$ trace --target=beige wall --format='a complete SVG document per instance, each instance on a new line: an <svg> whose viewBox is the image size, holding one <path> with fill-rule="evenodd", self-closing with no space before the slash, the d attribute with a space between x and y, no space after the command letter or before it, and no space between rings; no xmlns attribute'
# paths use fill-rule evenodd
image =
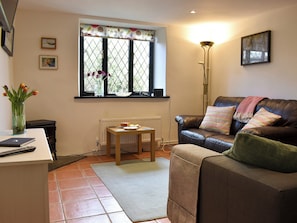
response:
<svg viewBox="0 0 297 223"><path fill-rule="evenodd" d="M274 11L257 16L232 24L229 41L214 47L213 55L212 78L212 99L219 95L233 96L234 95L243 96L254 95L265 96L273 98L297 99L297 44L296 40L297 36L297 29L295 24L297 23L297 15L296 13L297 5L294 7ZM264 31L272 30L271 57L271 63L246 66L240 66L240 37Z"/></svg>
<svg viewBox="0 0 297 223"><path fill-rule="evenodd" d="M36 97L31 97L26 103L27 120L46 118L57 121L57 141L58 155L84 153L90 151L95 147L99 129L99 118L153 116L157 115L162 117L162 136L165 141L176 141L176 126L174 118L177 113L197 113L199 108L198 90L194 90L197 86L198 80L196 66L188 63L194 63L194 57L189 52L197 53L197 49L194 44L180 38L181 27L168 29L167 33L168 37L167 53L168 57L167 72L167 93L171 99L74 99L78 94L78 29L79 15L48 13L43 13L28 11L19 11L16 19L15 58L15 83L26 81L27 85L38 89L41 93ZM40 55L58 55L59 62L57 71L38 70L38 56ZM57 50L40 49L40 37L57 37ZM197 104L192 102L196 100Z"/></svg>
<svg viewBox="0 0 297 223"><path fill-rule="evenodd" d="M14 79L15 85L23 81L40 91L40 95L29 99L26 103L27 119L52 119L57 121L57 142L58 154L62 155L84 153L92 150L95 146L95 140L98 135L99 122L100 118L161 115L163 127L162 136L165 141L177 141L175 118L176 114L197 114L202 112L202 68L198 63L202 58L202 49L196 44L190 42L186 36L189 27L167 26L167 83L166 90L171 99L97 99L73 99L78 93L78 36L78 15L24 11L18 11L15 27L16 27L14 66ZM296 99L296 84L297 80L296 69L297 63L295 54L297 46L295 42L297 31L295 27L297 20L296 7L268 13L235 23L229 24L228 39L223 43L215 45L212 50L211 85L211 102L219 95L236 96L262 95L274 98L289 98ZM240 67L240 37L267 30L272 30L272 62L267 64ZM55 71L38 70L38 57L40 55L58 55L59 61L59 69ZM57 50L40 50L40 40L41 36L57 38ZM7 126L1 124L1 129Z"/></svg>

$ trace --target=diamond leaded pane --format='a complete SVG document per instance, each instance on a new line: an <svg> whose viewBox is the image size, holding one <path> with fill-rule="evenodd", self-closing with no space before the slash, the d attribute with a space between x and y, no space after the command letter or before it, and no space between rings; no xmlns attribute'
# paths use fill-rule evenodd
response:
<svg viewBox="0 0 297 223"><path fill-rule="evenodd" d="M150 48L150 43L146 41L134 41L134 58L133 75L134 73L133 82L133 90L139 92L143 92L141 91L148 92L149 90L149 78Z"/></svg>
<svg viewBox="0 0 297 223"><path fill-rule="evenodd" d="M103 70L103 67L107 66L107 72L111 75L107 80L107 92L104 94L114 94L121 91L125 92L129 91L138 92L149 92L150 68L150 42L137 40L134 40L107 38L107 44L103 44L104 39L102 37L94 36L84 36L84 47L83 52L84 64L83 76L84 78L84 92L94 92L95 86L98 85L98 81L99 71ZM130 43L133 43L133 52L130 52ZM132 72L129 68L133 68L133 78L128 72ZM107 58L103 58L103 52L107 52ZM129 64L131 59L134 64ZM107 45L107 49L103 48Z"/></svg>
<svg viewBox="0 0 297 223"><path fill-rule="evenodd" d="M123 92L127 92L129 91L128 87L129 79L129 40L121 39L110 39L112 38L108 39L108 73L110 73L112 77L108 79L108 94L112 94L123 91Z"/></svg>
<svg viewBox="0 0 297 223"><path fill-rule="evenodd" d="M84 39L84 89L86 92L90 92L94 91L94 88L97 83L96 77L97 71L102 70L103 52L102 43L103 39L97 37L85 36Z"/></svg>

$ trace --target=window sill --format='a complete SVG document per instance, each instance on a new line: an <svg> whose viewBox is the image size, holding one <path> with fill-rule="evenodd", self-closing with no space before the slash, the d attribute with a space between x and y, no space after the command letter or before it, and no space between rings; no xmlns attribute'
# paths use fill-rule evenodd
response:
<svg viewBox="0 0 297 223"><path fill-rule="evenodd" d="M110 96L99 97L91 96L75 96L74 99L129 99L142 98L149 99L147 98L154 99L166 99L170 98L170 96L166 96L158 97L150 96L136 95L132 95L127 97L123 97L112 95Z"/></svg>

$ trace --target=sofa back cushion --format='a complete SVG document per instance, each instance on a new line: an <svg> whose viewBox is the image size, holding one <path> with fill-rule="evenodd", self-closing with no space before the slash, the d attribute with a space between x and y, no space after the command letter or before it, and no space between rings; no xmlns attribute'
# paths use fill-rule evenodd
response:
<svg viewBox="0 0 297 223"><path fill-rule="evenodd" d="M274 99L265 98L260 102L258 104L255 109L254 114L262 108L265 108L267 111L281 116L281 118L277 122L272 125L277 126L288 126L297 128L297 100ZM220 96L214 101L214 106L220 106L218 107L229 106L234 106L237 108L240 103L244 98L245 97L230 97ZM240 122L233 119L231 125L230 130L230 134L234 135L239 131L242 129L245 124Z"/></svg>

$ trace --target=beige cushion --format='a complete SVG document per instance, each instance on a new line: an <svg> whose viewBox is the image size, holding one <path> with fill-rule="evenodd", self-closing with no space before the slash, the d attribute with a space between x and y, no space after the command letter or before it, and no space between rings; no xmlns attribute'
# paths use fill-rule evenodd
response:
<svg viewBox="0 0 297 223"><path fill-rule="evenodd" d="M232 122L232 118L235 111L235 106L221 107L212 106L208 106L206 112L206 113L199 128L204 129L210 131L217 132L222 134L229 135L230 131L230 127Z"/></svg>
<svg viewBox="0 0 297 223"><path fill-rule="evenodd" d="M242 130L245 129L259 127L267 126L271 125L281 118L281 116L273 113L269 112L263 108L261 108L249 121L242 129Z"/></svg>

